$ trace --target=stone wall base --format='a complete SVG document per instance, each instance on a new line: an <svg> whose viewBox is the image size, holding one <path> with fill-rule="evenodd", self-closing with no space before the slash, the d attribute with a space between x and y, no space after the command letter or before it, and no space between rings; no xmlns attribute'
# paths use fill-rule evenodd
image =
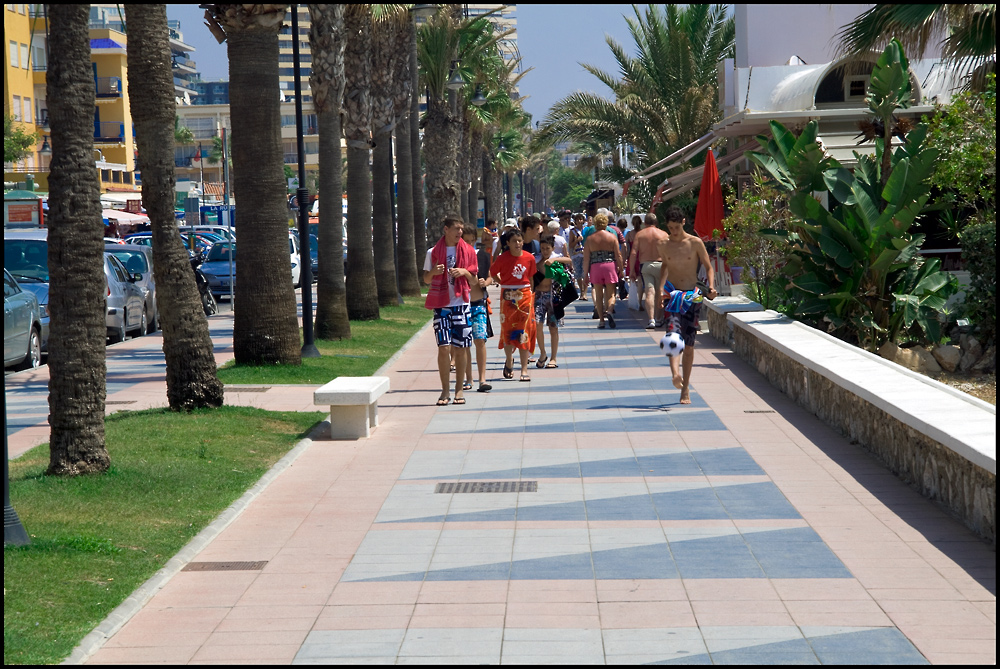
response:
<svg viewBox="0 0 1000 669"><path fill-rule="evenodd" d="M827 378L806 367L747 330L737 327L732 330L734 352L800 405L869 451L893 473L927 497L941 504L981 537L996 546L996 488L995 475Z"/></svg>

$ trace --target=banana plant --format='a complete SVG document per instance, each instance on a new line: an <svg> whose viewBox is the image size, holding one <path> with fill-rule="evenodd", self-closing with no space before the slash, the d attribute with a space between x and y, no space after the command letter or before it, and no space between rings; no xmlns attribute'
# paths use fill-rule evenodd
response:
<svg viewBox="0 0 1000 669"><path fill-rule="evenodd" d="M786 261L783 268L792 314L873 351L907 331L933 343L941 338L940 314L948 297L958 289L957 278L941 270L938 259L926 261L918 254L925 238L911 229L930 199L929 179L939 152L926 146L927 127L921 123L905 134L901 144L892 152L891 136L875 138L876 156L854 154L858 163L853 173L827 154L818 137L818 122L809 122L798 136L776 121L771 122L771 135L756 138L765 151L748 153L753 161L764 169L776 186L787 194L793 217L787 230L760 230L764 236L786 244ZM893 126L892 114L909 99L908 65L897 43L893 42L880 57L871 78L880 89L868 95L869 108L884 128ZM826 193L827 207L814 194Z"/></svg>

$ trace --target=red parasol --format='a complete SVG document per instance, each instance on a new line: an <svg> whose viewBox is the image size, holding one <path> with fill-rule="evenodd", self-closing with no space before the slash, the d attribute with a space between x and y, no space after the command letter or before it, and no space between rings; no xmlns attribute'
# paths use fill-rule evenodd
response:
<svg viewBox="0 0 1000 669"><path fill-rule="evenodd" d="M707 155L703 175L694 224L694 231L702 240L711 240L715 229L724 235L722 221L724 213L720 181L717 167L713 152L709 151Z"/></svg>

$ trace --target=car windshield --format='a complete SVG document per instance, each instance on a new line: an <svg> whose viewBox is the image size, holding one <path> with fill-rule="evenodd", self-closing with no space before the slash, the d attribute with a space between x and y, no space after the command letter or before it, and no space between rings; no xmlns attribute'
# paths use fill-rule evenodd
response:
<svg viewBox="0 0 1000 669"><path fill-rule="evenodd" d="M207 262L220 261L228 261L230 258L230 247L232 250L231 254L234 262L236 258L236 250L234 244L226 243L218 243L213 245L207 256Z"/></svg>
<svg viewBox="0 0 1000 669"><path fill-rule="evenodd" d="M145 255L141 252L137 251L117 250L108 250L107 252L117 257L130 273L145 273L149 271Z"/></svg>
<svg viewBox="0 0 1000 669"><path fill-rule="evenodd" d="M49 282L49 273L47 261L47 242L42 240L14 239L4 239L4 266L18 281L32 281Z"/></svg>

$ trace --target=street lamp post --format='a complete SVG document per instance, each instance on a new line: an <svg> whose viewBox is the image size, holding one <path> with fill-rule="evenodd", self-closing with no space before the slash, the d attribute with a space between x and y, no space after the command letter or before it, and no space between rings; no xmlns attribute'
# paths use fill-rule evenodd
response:
<svg viewBox="0 0 1000 669"><path fill-rule="evenodd" d="M297 5L291 5L292 23L295 99L299 185L297 192L299 223L300 255L300 284L302 288L303 345L301 351L302 358L319 358L320 354L314 343L313 322L312 282L310 242L308 218L309 210L309 193L305 183L305 152L303 130L301 81L299 49L298 14Z"/></svg>

